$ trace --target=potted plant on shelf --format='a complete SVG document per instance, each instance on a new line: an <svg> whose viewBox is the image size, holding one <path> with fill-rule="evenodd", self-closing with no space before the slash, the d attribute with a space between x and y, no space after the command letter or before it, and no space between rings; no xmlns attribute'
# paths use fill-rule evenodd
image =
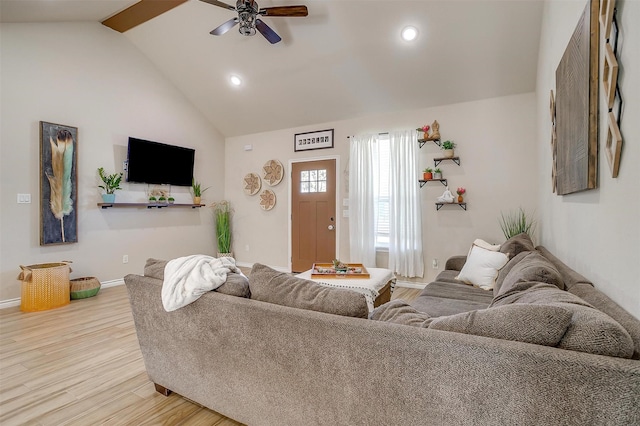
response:
<svg viewBox="0 0 640 426"><path fill-rule="evenodd" d="M445 158L450 158L454 157L454 149L456 145L453 141L447 140L442 143L441 149L443 150L443 154Z"/></svg>
<svg viewBox="0 0 640 426"><path fill-rule="evenodd" d="M423 132L423 139L427 140L429 137L429 133L430 127L429 125L425 125L420 128L417 128L416 131L421 132Z"/></svg>
<svg viewBox="0 0 640 426"><path fill-rule="evenodd" d="M148 198L149 203L153 203L152 204L157 202L157 198L153 195Z"/></svg>
<svg viewBox="0 0 640 426"><path fill-rule="evenodd" d="M158 202L161 203L166 203L167 201L166 197L162 196L161 195L158 199Z"/></svg>
<svg viewBox="0 0 640 426"><path fill-rule="evenodd" d="M433 179L442 179L442 173L441 169L437 168L436 168L433 173Z"/></svg>
<svg viewBox="0 0 640 426"><path fill-rule="evenodd" d="M114 203L115 199L115 191L122 189L120 186L121 180L123 176L123 173L116 173L109 175L105 174L104 168L100 167L98 170L99 175L104 185L99 185L99 188L105 190L105 194L102 194L103 202L106 203Z"/></svg>
<svg viewBox="0 0 640 426"><path fill-rule="evenodd" d="M457 201L458 203L462 203L463 201L463 194L467 193L466 192L466 189L463 187L458 187L456 191L458 195Z"/></svg>
<svg viewBox="0 0 640 426"><path fill-rule="evenodd" d="M204 193L208 188L202 189L201 184L194 179L193 179L192 183L193 203L198 205L201 203L201 199L202 193Z"/></svg>
<svg viewBox="0 0 640 426"><path fill-rule="evenodd" d="M218 252L217 257L233 257L231 249L231 218L233 211L229 201L224 200L213 204L211 206L214 212L217 247Z"/></svg>
<svg viewBox="0 0 640 426"><path fill-rule="evenodd" d="M423 180L429 180L433 179L433 170L430 168L425 168L423 171Z"/></svg>
<svg viewBox="0 0 640 426"><path fill-rule="evenodd" d="M170 197L167 198L168 203L170 204L174 204L175 200L175 198L174 198L170 196Z"/></svg>

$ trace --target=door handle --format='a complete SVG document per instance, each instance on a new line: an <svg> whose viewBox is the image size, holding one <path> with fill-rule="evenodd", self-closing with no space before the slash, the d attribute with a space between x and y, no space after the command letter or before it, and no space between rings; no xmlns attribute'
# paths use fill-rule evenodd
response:
<svg viewBox="0 0 640 426"><path fill-rule="evenodd" d="M328 230L333 231L335 228L335 226L333 225L329 225L328 228Z"/></svg>

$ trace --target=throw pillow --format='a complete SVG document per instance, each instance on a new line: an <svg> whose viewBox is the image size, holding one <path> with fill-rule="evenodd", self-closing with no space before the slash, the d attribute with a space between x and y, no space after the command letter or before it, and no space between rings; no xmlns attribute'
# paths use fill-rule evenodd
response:
<svg viewBox="0 0 640 426"><path fill-rule="evenodd" d="M450 316L435 318L428 327L432 329L455 332L549 346L556 346L560 341L570 325L572 314L570 310L561 307L540 305L508 305L499 307L467 312Z"/></svg>
<svg viewBox="0 0 640 426"><path fill-rule="evenodd" d="M488 250L474 244L470 251L465 264L456 279L479 287L485 290L491 290L495 284L498 272L508 261L507 255L496 251Z"/></svg>
<svg viewBox="0 0 640 426"><path fill-rule="evenodd" d="M326 287L312 281L296 277L288 273L280 272L261 264L254 264L249 279L251 298L257 300L285 306L353 317L367 318L369 312L367 303L363 294L346 289Z"/></svg>
<svg viewBox="0 0 640 426"><path fill-rule="evenodd" d="M528 234L524 232L510 238L504 243L500 246L500 252L508 254L510 259L517 255L519 253L523 251L531 251L535 250L535 246L533 242Z"/></svg>
<svg viewBox="0 0 640 426"><path fill-rule="evenodd" d="M551 262L535 251L533 252L520 252L512 261L524 254L524 257L517 264L512 267L506 276L505 276L497 295L503 294L511 289L516 283L523 282L542 282L554 285L563 291L565 287L563 279L560 273Z"/></svg>

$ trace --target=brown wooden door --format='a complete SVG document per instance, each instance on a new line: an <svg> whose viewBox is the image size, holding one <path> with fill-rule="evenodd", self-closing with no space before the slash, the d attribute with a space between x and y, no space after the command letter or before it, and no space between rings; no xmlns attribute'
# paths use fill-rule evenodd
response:
<svg viewBox="0 0 640 426"><path fill-rule="evenodd" d="M336 189L336 159L293 163L292 170L292 256L291 263L293 272L302 272L312 268L313 263L320 262L330 262L335 259L336 235L336 207L335 203Z"/></svg>

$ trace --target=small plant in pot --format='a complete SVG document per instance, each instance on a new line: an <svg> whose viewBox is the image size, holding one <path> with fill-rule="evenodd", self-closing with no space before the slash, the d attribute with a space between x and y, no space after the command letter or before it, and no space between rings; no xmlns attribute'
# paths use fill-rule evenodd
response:
<svg viewBox="0 0 640 426"><path fill-rule="evenodd" d="M157 202L157 198L153 195L148 198L149 203L155 203Z"/></svg>
<svg viewBox="0 0 640 426"><path fill-rule="evenodd" d="M450 158L454 157L454 149L456 145L453 141L447 140L442 143L441 149L443 150L443 154L445 158Z"/></svg>
<svg viewBox="0 0 640 426"><path fill-rule="evenodd" d="M423 171L423 180L429 180L433 179L433 170L430 168L425 168Z"/></svg>
<svg viewBox="0 0 640 426"><path fill-rule="evenodd" d="M174 204L175 200L176 199L172 197L168 197L167 200L169 204Z"/></svg>
<svg viewBox="0 0 640 426"><path fill-rule="evenodd" d="M202 193L203 193L209 188L202 189L201 183L198 182L194 179L192 182L192 187L191 187L193 195L193 200L194 204L200 204L201 200Z"/></svg>
<svg viewBox="0 0 640 426"><path fill-rule="evenodd" d="M105 194L102 194L103 202L106 203L114 203L115 199L115 191L121 189L120 184L124 173L115 173L110 175L106 175L103 167L98 168L98 173L104 185L99 185L99 187L105 191Z"/></svg>
<svg viewBox="0 0 640 426"><path fill-rule="evenodd" d="M158 199L158 202L161 203L166 203L167 201L166 197L162 196L161 195Z"/></svg>
<svg viewBox="0 0 640 426"><path fill-rule="evenodd" d="M433 179L442 179L442 173L441 169L437 168L436 168L433 173Z"/></svg>

